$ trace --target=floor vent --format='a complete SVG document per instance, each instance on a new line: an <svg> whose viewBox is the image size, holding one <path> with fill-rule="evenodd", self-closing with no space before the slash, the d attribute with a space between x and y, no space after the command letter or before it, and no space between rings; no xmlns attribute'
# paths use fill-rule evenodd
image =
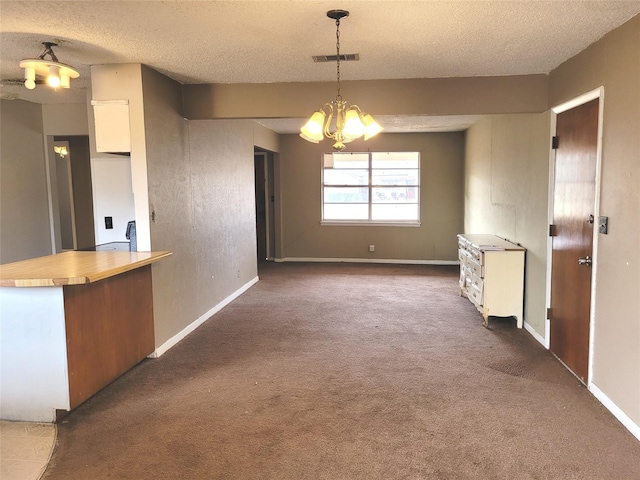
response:
<svg viewBox="0 0 640 480"><path fill-rule="evenodd" d="M312 57L314 62L319 63L329 62L333 62L337 61L337 55L333 54L334 55L318 55ZM359 53L353 54L340 54L340 61L359 61Z"/></svg>

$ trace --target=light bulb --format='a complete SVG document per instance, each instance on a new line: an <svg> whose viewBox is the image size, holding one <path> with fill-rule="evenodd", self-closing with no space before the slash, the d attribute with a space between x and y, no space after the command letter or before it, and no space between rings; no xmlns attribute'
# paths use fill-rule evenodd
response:
<svg viewBox="0 0 640 480"><path fill-rule="evenodd" d="M304 139L313 143L319 143L323 138L323 129L324 125L325 115L324 111L316 111L309 120L300 130L301 131L300 136Z"/></svg>
<svg viewBox="0 0 640 480"><path fill-rule="evenodd" d="M53 65L49 67L49 75L47 79L47 84L53 88L55 88L59 87L61 82L59 74L59 69L57 66Z"/></svg>
<svg viewBox="0 0 640 480"><path fill-rule="evenodd" d="M344 136L351 139L359 138L361 136L365 133L365 127L360 119L356 110L351 109L346 112L345 123L343 131Z"/></svg>
<svg viewBox="0 0 640 480"><path fill-rule="evenodd" d="M32 90L36 87L35 81L35 69L32 67L25 67L25 80L24 84L27 89Z"/></svg>
<svg viewBox="0 0 640 480"><path fill-rule="evenodd" d="M368 114L363 113L361 117L364 125L365 125L365 141L372 137L376 135L384 129Z"/></svg>
<svg viewBox="0 0 640 480"><path fill-rule="evenodd" d="M61 72L60 77L60 86L67 89L70 88L70 79L69 75L63 72Z"/></svg>

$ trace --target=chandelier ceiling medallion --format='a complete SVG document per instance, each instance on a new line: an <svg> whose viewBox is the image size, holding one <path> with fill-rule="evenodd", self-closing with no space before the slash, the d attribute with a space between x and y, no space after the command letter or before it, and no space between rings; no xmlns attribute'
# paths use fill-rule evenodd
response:
<svg viewBox="0 0 640 480"><path fill-rule="evenodd" d="M73 67L59 62L52 48L58 44L51 42L43 42L44 52L35 59L25 59L20 62L19 66L25 69L25 79L24 84L26 88L30 90L34 89L37 83L41 83L37 77L45 78L48 85L54 89L59 87L66 88L70 88L70 79L79 77L79 73ZM44 59L48 55L50 60Z"/></svg>
<svg viewBox="0 0 640 480"><path fill-rule="evenodd" d="M336 52L337 74L337 94L335 100L325 104L320 110L316 111L300 130L300 136L304 139L313 143L318 143L325 137L334 140L333 148L338 151L346 149L345 144L363 136L367 140L382 131L382 127L368 114L363 112L357 105L349 105L342 98L340 91L340 20L350 14L346 10L331 10L326 13L329 18L334 19L336 24ZM331 133L333 117L335 116L335 130Z"/></svg>

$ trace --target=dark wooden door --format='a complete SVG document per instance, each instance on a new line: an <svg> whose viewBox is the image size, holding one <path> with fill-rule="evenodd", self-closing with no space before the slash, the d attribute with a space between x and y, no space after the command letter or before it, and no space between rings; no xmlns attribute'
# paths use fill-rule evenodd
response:
<svg viewBox="0 0 640 480"><path fill-rule="evenodd" d="M559 140L556 152L553 215L554 232L552 246L550 336L550 350L586 384L588 378L591 290L594 226L595 186L599 100L596 99L557 115L556 134Z"/></svg>

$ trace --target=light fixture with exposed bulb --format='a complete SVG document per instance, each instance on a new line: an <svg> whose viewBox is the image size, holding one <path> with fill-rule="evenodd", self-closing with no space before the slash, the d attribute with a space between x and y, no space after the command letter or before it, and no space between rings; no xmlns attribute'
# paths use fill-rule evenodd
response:
<svg viewBox="0 0 640 480"><path fill-rule="evenodd" d="M59 62L52 48L58 44L50 42L43 42L44 48L44 52L35 59L25 59L20 62L20 67L25 69L25 80L24 84L27 89L33 90L37 83L37 76L46 78L46 83L50 86L55 89L59 87L66 88L70 88L70 79L79 77L79 73L73 67ZM48 55L51 60L44 59Z"/></svg>

